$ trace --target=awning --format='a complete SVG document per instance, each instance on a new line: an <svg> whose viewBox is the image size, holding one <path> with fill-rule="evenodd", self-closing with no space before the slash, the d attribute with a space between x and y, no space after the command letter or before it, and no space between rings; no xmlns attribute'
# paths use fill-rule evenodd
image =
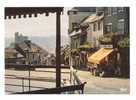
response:
<svg viewBox="0 0 136 100"><path fill-rule="evenodd" d="M96 52L89 57L88 58L88 62L96 64L99 64L101 60L102 60L109 55L109 54L113 52L113 49L107 48L102 48Z"/></svg>

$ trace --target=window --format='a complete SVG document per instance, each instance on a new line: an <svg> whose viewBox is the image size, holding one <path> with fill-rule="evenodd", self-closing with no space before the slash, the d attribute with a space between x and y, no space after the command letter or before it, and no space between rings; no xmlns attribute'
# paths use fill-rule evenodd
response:
<svg viewBox="0 0 136 100"><path fill-rule="evenodd" d="M77 14L77 11L74 11L73 14Z"/></svg>
<svg viewBox="0 0 136 100"><path fill-rule="evenodd" d="M72 26L73 30L74 28L78 28L78 23L74 22L73 21Z"/></svg>
<svg viewBox="0 0 136 100"><path fill-rule="evenodd" d="M111 8L108 8L108 16L111 16Z"/></svg>
<svg viewBox="0 0 136 100"><path fill-rule="evenodd" d="M102 22L98 21L98 30L101 30L101 23Z"/></svg>
<svg viewBox="0 0 136 100"><path fill-rule="evenodd" d="M74 28L76 24L77 23L72 23L72 28Z"/></svg>
<svg viewBox="0 0 136 100"><path fill-rule="evenodd" d="M68 11L68 15L72 15L77 14L77 11Z"/></svg>
<svg viewBox="0 0 136 100"><path fill-rule="evenodd" d="M112 15L117 14L117 7L113 7L112 10L112 14L114 14Z"/></svg>
<svg viewBox="0 0 136 100"><path fill-rule="evenodd" d="M106 27L107 33L108 33L112 32L112 23L108 23Z"/></svg>
<svg viewBox="0 0 136 100"><path fill-rule="evenodd" d="M118 10L118 12L123 12L124 10L124 8L123 7L119 7Z"/></svg>
<svg viewBox="0 0 136 100"><path fill-rule="evenodd" d="M119 21L118 19L118 34L124 34L124 19L120 19Z"/></svg>
<svg viewBox="0 0 136 100"><path fill-rule="evenodd" d="M93 26L93 31L96 31L96 23L94 23Z"/></svg>

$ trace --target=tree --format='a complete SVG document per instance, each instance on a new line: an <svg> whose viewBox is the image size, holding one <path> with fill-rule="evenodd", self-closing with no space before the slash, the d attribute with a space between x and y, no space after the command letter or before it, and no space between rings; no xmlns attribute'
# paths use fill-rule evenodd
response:
<svg viewBox="0 0 136 100"><path fill-rule="evenodd" d="M123 37L123 38L119 40L117 44L118 44L118 49L120 54L121 64L120 64L122 75L125 77L129 77L130 75L130 63L129 59L130 61L129 57L130 59L129 55L130 57L129 50L130 44L129 37L127 36L125 37Z"/></svg>
<svg viewBox="0 0 136 100"><path fill-rule="evenodd" d="M129 37L128 36L123 38L118 42L118 47L121 48L128 48L130 46Z"/></svg>
<svg viewBox="0 0 136 100"><path fill-rule="evenodd" d="M107 34L106 34L102 36L99 38L99 42L102 44L112 44L112 38L115 34L116 36L116 33L109 33Z"/></svg>

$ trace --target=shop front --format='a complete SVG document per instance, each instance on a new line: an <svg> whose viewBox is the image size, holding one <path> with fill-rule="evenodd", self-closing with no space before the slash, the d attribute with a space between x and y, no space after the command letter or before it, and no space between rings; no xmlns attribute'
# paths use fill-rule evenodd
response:
<svg viewBox="0 0 136 100"><path fill-rule="evenodd" d="M113 49L109 48L102 48L100 49L90 56L88 58L88 66L93 75L98 76L103 76L101 77L106 76L111 76L115 74L117 70L116 66L115 65L115 60L114 56L115 54Z"/></svg>

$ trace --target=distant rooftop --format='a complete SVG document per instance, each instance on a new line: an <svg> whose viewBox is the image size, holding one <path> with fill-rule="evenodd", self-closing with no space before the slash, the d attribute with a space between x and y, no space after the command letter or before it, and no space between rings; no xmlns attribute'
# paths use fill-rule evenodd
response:
<svg viewBox="0 0 136 100"><path fill-rule="evenodd" d="M5 48L5 52L8 53L17 53L17 51L13 48Z"/></svg>
<svg viewBox="0 0 136 100"><path fill-rule="evenodd" d="M96 7L74 7L69 11L74 11L87 12L95 12L96 11Z"/></svg>

